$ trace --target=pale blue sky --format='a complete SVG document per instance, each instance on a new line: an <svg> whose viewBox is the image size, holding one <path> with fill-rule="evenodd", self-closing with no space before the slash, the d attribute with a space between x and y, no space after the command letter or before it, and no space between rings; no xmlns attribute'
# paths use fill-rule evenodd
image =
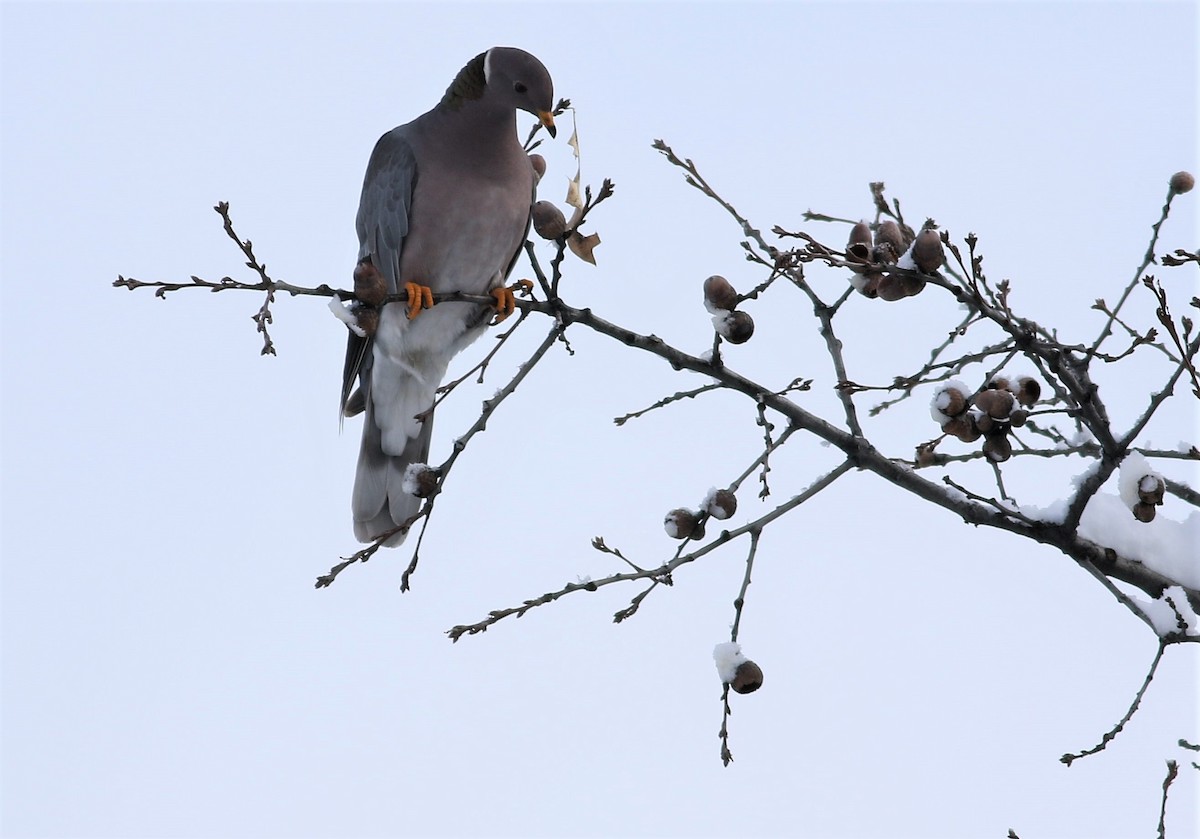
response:
<svg viewBox="0 0 1200 839"><path fill-rule="evenodd" d="M979 234L991 276L1012 278L1015 306L1077 341L1096 334L1095 297L1115 298L1138 265L1173 171L1197 168L1197 17L1194 3L318 4L2 4L3 531L3 833L13 837L620 836L1003 837L1010 827L1024 838L1152 835L1165 763L1180 736L1197 742L1195 651L1171 648L1139 716L1106 752L1065 769L1057 757L1093 744L1124 712L1156 647L1152 635L1067 558L1002 535L975 531L865 475L853 476L767 533L756 567L741 640L766 673L764 689L735 703L729 769L719 763L720 688L710 650L726 637L743 565L739 548L689 566L620 627L610 619L637 589L579 595L451 646L442 632L576 579L617 570L587 543L596 534L646 566L672 555L660 516L738 474L762 440L745 401L718 395L615 428L610 419L699 382L582 331L538 368L458 464L427 536L413 592L397 591L408 550L384 553L318 592L312 580L354 547L348 512L358 427L336 428L343 331L319 301L280 299L275 306L278 358L259 358L254 295L183 293L164 301L110 287L118 273L146 279L247 276L211 205L231 201L235 223L278 279L347 285L356 251L353 222L365 159L379 134L431 107L464 62L495 43L535 52L577 108L585 182L615 179L617 195L596 213L598 267L567 263L566 300L699 353L711 339L699 284L714 272L747 289L763 278L742 260L738 228L649 148L663 137L760 228L801 226L804 210L869 216L868 181L884 180L914 222L931 215L955 235ZM920 366L929 337L954 325L954 307L929 293L893 306L867 306L844 338L856 380L884 381ZM759 332L729 362L769 381L815 378L806 406L831 411L833 383L806 302L783 294L753 310ZM434 448L444 454L519 359L509 355L486 383L439 408ZM782 451L771 476L781 501L837 461L812 441ZM921 398L870 430L897 457L935 433ZM1013 465L1009 487L1032 504L1068 493L1071 469ZM1197 836L1197 772L1186 769L1172 791L1168 836ZM1105 382L1118 424L1140 411L1154 367ZM1178 200L1161 248L1196 247L1196 193ZM1195 435L1196 411L1180 397L1151 437L1165 447ZM574 167L560 132L542 194L559 201ZM1195 273L1169 275L1177 300L1195 294ZM735 523L763 508L748 494ZM843 278L813 272L826 290Z"/></svg>

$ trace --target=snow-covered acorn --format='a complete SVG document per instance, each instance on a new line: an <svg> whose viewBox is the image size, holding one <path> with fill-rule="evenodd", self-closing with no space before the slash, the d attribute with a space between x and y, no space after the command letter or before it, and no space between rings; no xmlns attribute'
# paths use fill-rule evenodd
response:
<svg viewBox="0 0 1200 839"><path fill-rule="evenodd" d="M947 417L956 417L962 414L968 409L967 388L959 380L951 380L944 383L934 394L930 404L931 416L941 424Z"/></svg>
<svg viewBox="0 0 1200 839"><path fill-rule="evenodd" d="M1022 376L1017 379L1016 383L1017 385L1016 396L1020 404L1026 407L1033 407L1039 399L1041 394L1041 384L1035 379L1028 376Z"/></svg>
<svg viewBox="0 0 1200 839"><path fill-rule="evenodd" d="M753 661L747 659L738 665L733 678L730 682L730 686L737 694L749 694L760 688L763 682L763 673L760 667Z"/></svg>
<svg viewBox="0 0 1200 839"><path fill-rule="evenodd" d="M712 518L720 520L727 520L736 513L737 503L735 494L727 489L712 490L704 501L703 508Z"/></svg>
<svg viewBox="0 0 1200 839"><path fill-rule="evenodd" d="M1148 523L1154 520L1156 516L1156 509L1155 505L1143 502L1139 502L1132 507L1132 511L1135 518L1144 523Z"/></svg>
<svg viewBox="0 0 1200 839"><path fill-rule="evenodd" d="M974 417L970 414L963 415L946 420L941 426L944 433L951 435L963 442L970 443L979 439L981 432L975 421Z"/></svg>
<svg viewBox="0 0 1200 839"><path fill-rule="evenodd" d="M703 288L705 303L709 311L723 310L728 311L734 309L738 301L738 293L725 277L718 275L709 276L704 282Z"/></svg>
<svg viewBox="0 0 1200 839"><path fill-rule="evenodd" d="M1006 433L988 434L982 448L984 454L991 462L998 463L1007 461L1012 455L1012 447Z"/></svg>
<svg viewBox="0 0 1200 839"><path fill-rule="evenodd" d="M942 266L945 260L943 245L939 234L934 228L928 227L918 233L912 247L912 257L919 270L927 274L931 274Z"/></svg>
<svg viewBox="0 0 1200 839"><path fill-rule="evenodd" d="M694 512L685 508L677 508L669 512L664 519L664 529L671 538L680 539L702 539L704 535L704 527L700 524L698 515Z"/></svg>
<svg viewBox="0 0 1200 839"><path fill-rule="evenodd" d="M356 265L353 275L355 298L369 306L378 306L384 301L388 293L386 281L370 261L364 260Z"/></svg>
<svg viewBox="0 0 1200 839"><path fill-rule="evenodd" d="M989 389L976 394L974 401L977 407L995 419L1006 419L1012 411L1014 404L1014 395L1007 390Z"/></svg>
<svg viewBox="0 0 1200 839"><path fill-rule="evenodd" d="M532 212L532 220L535 231L543 238L549 240L558 239L566 233L566 220L561 210L551 202L543 200L535 203Z"/></svg>
<svg viewBox="0 0 1200 839"><path fill-rule="evenodd" d="M1153 505L1162 505L1165 491L1165 481L1160 477L1156 475L1146 475L1138 482L1138 494L1140 502Z"/></svg>
<svg viewBox="0 0 1200 839"><path fill-rule="evenodd" d="M437 488L439 476L436 470L423 463L413 463L406 468L402 481L402 488L404 492L420 498L426 498L434 494Z"/></svg>
<svg viewBox="0 0 1200 839"><path fill-rule="evenodd" d="M754 322L750 315L742 311L729 311L718 317L713 317L715 330L729 342L735 344L743 344L751 338L754 332Z"/></svg>
<svg viewBox="0 0 1200 839"><path fill-rule="evenodd" d="M1184 171L1180 171L1172 175L1169 184L1171 191L1176 194L1181 194L1189 192L1193 189L1195 181L1194 177L1190 172Z"/></svg>

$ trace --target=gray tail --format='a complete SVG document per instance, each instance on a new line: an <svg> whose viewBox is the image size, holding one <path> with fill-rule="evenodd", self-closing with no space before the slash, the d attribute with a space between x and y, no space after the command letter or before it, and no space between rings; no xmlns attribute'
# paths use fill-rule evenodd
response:
<svg viewBox="0 0 1200 839"><path fill-rule="evenodd" d="M375 422L371 400L367 398L362 439L352 498L352 507L355 537L363 542L372 542L381 534L409 521L419 510L422 500L404 491L402 485L405 471L410 464L427 462L432 430L432 415L424 421L416 437L409 438L402 453L396 456L383 452L380 427ZM388 547L398 547L408 534L406 529L390 537L384 544Z"/></svg>

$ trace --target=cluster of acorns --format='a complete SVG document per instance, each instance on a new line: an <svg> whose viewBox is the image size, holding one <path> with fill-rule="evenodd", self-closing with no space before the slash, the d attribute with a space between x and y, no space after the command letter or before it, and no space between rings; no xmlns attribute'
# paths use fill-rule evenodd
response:
<svg viewBox="0 0 1200 839"><path fill-rule="evenodd" d="M735 309L741 298L728 280L721 275L712 275L703 282L704 306L712 316L714 328L724 339L734 344L742 344L749 340L754 331L754 322L750 315Z"/></svg>
<svg viewBox="0 0 1200 839"><path fill-rule="evenodd" d="M703 539L705 535L703 519L706 515L719 520L725 520L736 514L737 502L734 493L727 489L714 489L709 492L698 510L679 508L671 510L664 519L664 528L668 535L677 539Z"/></svg>
<svg viewBox="0 0 1200 839"><path fill-rule="evenodd" d="M925 286L925 281L918 277L884 273L881 268L891 265L932 275L945 261L944 248L935 223L928 219L922 230L916 234L907 226L902 227L891 219L879 222L872 236L871 226L863 220L852 226L846 251L847 260L853 264L851 283L859 292L868 297L894 301L920 293Z"/></svg>
<svg viewBox="0 0 1200 839"><path fill-rule="evenodd" d="M1028 418L1028 409L1040 399L1041 387L1037 380L1025 375L1012 380L998 376L989 381L985 387L971 397L969 389L957 380L946 381L938 390L931 401L930 408L933 419L938 422L945 434L953 436L966 443L971 443L983 438L982 451L989 460L997 463L1006 461L1012 456L1012 447L1009 435L1012 429L1023 426Z"/></svg>

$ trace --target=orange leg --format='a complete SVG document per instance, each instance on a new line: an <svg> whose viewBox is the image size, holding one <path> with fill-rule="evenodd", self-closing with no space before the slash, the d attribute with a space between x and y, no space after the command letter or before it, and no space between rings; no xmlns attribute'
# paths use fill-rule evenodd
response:
<svg viewBox="0 0 1200 839"><path fill-rule="evenodd" d="M496 325L509 317L515 310L515 299L514 292L528 294L533 288L533 283L527 279L521 279L509 287L501 286L491 290L490 294L496 299L495 307L496 311L496 316L491 325Z"/></svg>
<svg viewBox="0 0 1200 839"><path fill-rule="evenodd" d="M422 309L429 309L434 305L430 287L408 281L404 286L407 294L407 316L409 320L414 319Z"/></svg>

